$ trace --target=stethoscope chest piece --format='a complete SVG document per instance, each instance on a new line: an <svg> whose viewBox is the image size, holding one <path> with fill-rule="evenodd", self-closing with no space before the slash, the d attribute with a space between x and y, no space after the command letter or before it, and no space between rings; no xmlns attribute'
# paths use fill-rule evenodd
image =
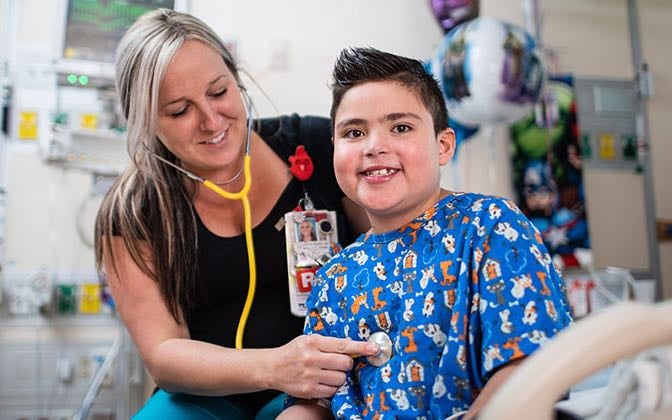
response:
<svg viewBox="0 0 672 420"><path fill-rule="evenodd" d="M369 335L368 342L375 344L379 347L379 351L376 355L368 356L367 360L372 366L379 367L385 364L390 360L392 353L392 343L389 337L384 331L379 331Z"/></svg>

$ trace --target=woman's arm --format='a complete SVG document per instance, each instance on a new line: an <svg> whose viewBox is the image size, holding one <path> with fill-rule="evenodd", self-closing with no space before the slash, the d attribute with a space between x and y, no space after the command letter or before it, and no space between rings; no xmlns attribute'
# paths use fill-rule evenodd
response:
<svg viewBox="0 0 672 420"><path fill-rule="evenodd" d="M375 354L377 348L368 343L318 336L300 336L283 346L270 349L250 349L236 350L190 339L186 324L182 322L176 322L167 309L156 283L142 272L132 259L121 238L114 237L112 241L115 255L116 269L106 266L110 288L120 315L134 341L147 368L157 385L167 391L211 396L250 392L266 389L276 389L298 397L309 398L322 398L331 396L345 380L345 372L351 368L353 363L350 354Z"/></svg>

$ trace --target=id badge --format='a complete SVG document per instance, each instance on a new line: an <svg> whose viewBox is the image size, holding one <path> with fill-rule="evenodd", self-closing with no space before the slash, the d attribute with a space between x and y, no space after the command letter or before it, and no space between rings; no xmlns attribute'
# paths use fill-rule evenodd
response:
<svg viewBox="0 0 672 420"><path fill-rule="evenodd" d="M291 313L296 316L303 317L307 314L306 301L314 283L316 271L334 254L339 251L336 212L324 210L311 210L307 211L294 211L284 214L287 251L287 261L289 284L290 305Z"/></svg>

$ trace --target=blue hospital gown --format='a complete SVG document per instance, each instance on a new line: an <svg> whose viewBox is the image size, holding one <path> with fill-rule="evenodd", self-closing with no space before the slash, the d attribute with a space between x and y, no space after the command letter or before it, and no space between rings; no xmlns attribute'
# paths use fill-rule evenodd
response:
<svg viewBox="0 0 672 420"><path fill-rule="evenodd" d="M305 332L365 341L375 331L385 331L393 342L393 354L389 362L380 367L373 367L362 357L356 359L352 371L332 399L332 411L337 418L444 418L469 407L494 371L504 364L529 354L571 322L570 311L563 282L542 242L540 234L513 203L501 198L469 193L454 193L444 198L418 218L398 230L382 234L363 235L320 269L308 302Z"/></svg>

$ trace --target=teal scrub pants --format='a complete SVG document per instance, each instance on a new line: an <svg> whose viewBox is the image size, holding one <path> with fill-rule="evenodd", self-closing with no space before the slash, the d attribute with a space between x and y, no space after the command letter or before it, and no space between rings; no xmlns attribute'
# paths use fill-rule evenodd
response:
<svg viewBox="0 0 672 420"><path fill-rule="evenodd" d="M268 420L275 419L282 410L286 394L280 394L268 403L256 414L222 397L207 397L182 394L171 394L159 389L151 397L143 407L131 418L135 420L153 420L157 419L166 420L211 420L215 419L240 420Z"/></svg>

